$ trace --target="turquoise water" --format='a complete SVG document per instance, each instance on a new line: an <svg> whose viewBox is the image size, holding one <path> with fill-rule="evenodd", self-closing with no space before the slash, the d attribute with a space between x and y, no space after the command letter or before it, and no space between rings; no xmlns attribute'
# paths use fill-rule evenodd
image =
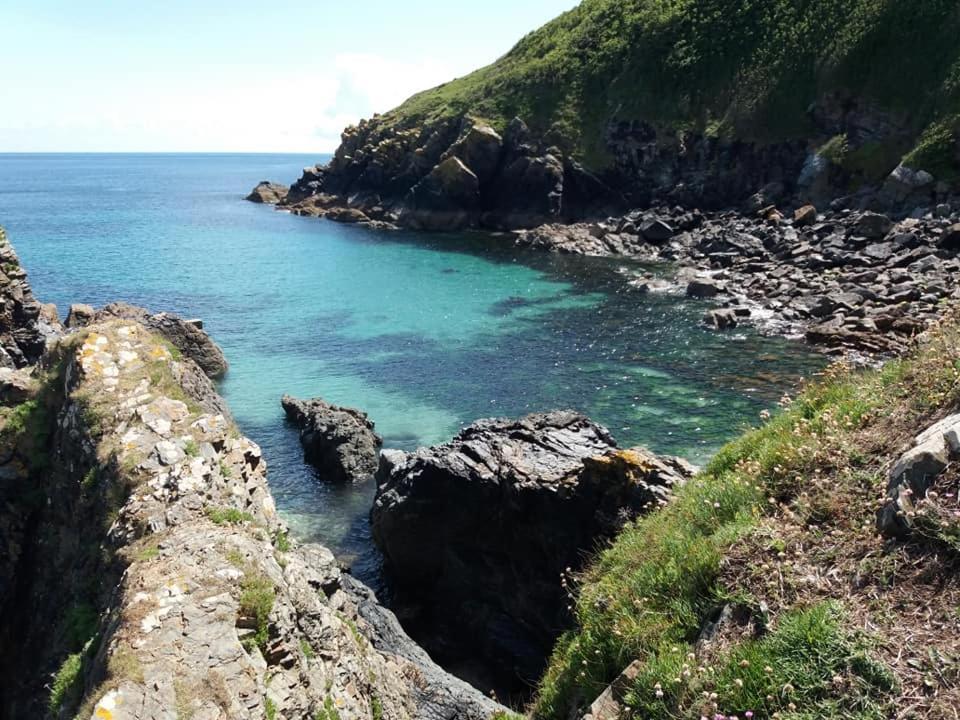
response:
<svg viewBox="0 0 960 720"><path fill-rule="evenodd" d="M515 250L506 239L467 234L443 236L380 232L279 213L240 199L260 179L291 180L316 157L255 155L0 155L0 223L6 226L41 300L58 304L64 314L71 301L101 305L117 299L202 319L232 365L221 388L243 430L263 446L279 507L299 535L320 540L357 562L361 576L374 565L366 523L373 487L345 488L326 485L303 463L295 431L285 425L279 405L280 395L319 396L368 411L389 447L408 449L448 439L461 425L489 415L512 416L559 407L577 408L608 425L622 444L638 444L701 461L823 361L801 346L747 332L712 334L698 325L705 306L679 297L637 294L622 282L623 261L560 257Z"/></svg>

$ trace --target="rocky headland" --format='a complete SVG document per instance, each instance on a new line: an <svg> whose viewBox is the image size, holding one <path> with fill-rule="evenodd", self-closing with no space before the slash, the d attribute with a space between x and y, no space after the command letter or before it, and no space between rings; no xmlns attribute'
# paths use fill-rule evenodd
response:
<svg viewBox="0 0 960 720"><path fill-rule="evenodd" d="M382 454L376 497L371 515L374 539L384 554L392 606L411 633L438 659L479 683L522 698L539 677L557 636L573 622L568 607L576 576L585 560L633 518L665 505L673 489L692 476L694 470L680 459L658 458L641 449L619 449L607 430L575 412L555 412L511 420L482 420L464 429L449 443L408 453L386 449Z"/></svg>
<svg viewBox="0 0 960 720"><path fill-rule="evenodd" d="M203 370L196 360L218 358L196 325L122 305L96 313L72 312L72 327L38 335L37 312L22 309L33 297L11 246L2 238L6 277L16 279L2 289L4 307L22 308L0 319L5 352L21 364L2 375L0 498L0 672L0 716L110 720L172 720L176 718L467 718L483 720L507 710L439 668L408 637L367 587L342 572L328 549L291 540L275 509L260 448L237 431L210 379L220 363Z"/></svg>

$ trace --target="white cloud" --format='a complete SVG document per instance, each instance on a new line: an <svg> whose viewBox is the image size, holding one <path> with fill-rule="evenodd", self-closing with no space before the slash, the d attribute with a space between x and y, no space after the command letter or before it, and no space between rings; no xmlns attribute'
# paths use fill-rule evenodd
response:
<svg viewBox="0 0 960 720"><path fill-rule="evenodd" d="M294 73L279 73L267 66L200 67L191 77L170 77L160 72L126 77L121 74L109 84L80 80L62 88L16 87L19 96L12 106L27 112L0 116L0 150L49 150L329 152L337 147L342 128L374 113L388 111L413 93L453 78L454 68L429 58L398 61L378 54L340 54L321 66L306 67Z"/></svg>

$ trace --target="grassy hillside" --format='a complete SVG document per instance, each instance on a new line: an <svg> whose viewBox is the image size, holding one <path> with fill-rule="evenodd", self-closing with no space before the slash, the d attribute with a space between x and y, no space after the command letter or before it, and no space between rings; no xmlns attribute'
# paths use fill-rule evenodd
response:
<svg viewBox="0 0 960 720"><path fill-rule="evenodd" d="M960 105L960 6L949 0L584 0L581 5L526 36L502 59L467 76L415 96L388 115L408 123L467 113L483 117L500 126L516 115L525 119L535 130L596 166L605 164L603 129L609 117L646 120L662 127L695 129L721 135L771 140L802 136L809 131L806 111L813 101L832 91L875 100L882 108L909 115L913 135L899 151L911 152L916 136L932 124L917 160L926 160L951 139Z"/></svg>
<svg viewBox="0 0 960 720"><path fill-rule="evenodd" d="M960 405L960 317L954 315L913 355L872 372L853 372L836 365L772 419L731 444L663 510L630 525L580 580L574 604L578 627L560 639L535 701L534 718L567 718L572 707L588 705L630 662L640 660L640 672L627 697L634 717L647 720L712 717L717 713L811 720L829 718L951 717L960 699L960 628L957 612L960 596L955 573L960 533L956 472L951 470L937 482L938 499L921 503L917 537L908 545L888 546L875 532L875 514L886 492L886 471L911 437ZM726 605L747 621L723 626L711 643L696 645L702 626Z"/></svg>

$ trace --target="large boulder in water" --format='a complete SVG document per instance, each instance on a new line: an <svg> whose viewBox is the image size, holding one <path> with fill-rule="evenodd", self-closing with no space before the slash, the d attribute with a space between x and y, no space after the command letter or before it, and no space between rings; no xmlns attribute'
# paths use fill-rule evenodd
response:
<svg viewBox="0 0 960 720"><path fill-rule="evenodd" d="M152 314L146 309L120 302L116 302L106 306L85 321L93 323L102 322L117 318L130 320L138 322L161 335L179 350L182 354L195 362L209 378L216 378L223 376L228 369L228 364L221 349L202 328L201 322L194 320L186 320L172 313L162 313Z"/></svg>
<svg viewBox="0 0 960 720"><path fill-rule="evenodd" d="M330 404L319 398L304 401L288 396L283 396L281 403L288 418L300 428L300 439L304 449L306 458L320 473L323 478L336 482L362 482L373 478L377 471L382 440L374 431L374 423L361 411Z"/></svg>
<svg viewBox="0 0 960 720"><path fill-rule="evenodd" d="M513 419L482 420L468 427L446 444L409 453L386 450L382 453L377 492L371 516L374 539L383 552L396 610L413 636L438 660L456 666L478 662L503 673L487 680L502 687L537 679L558 633L569 624L562 574L580 568L586 556L631 518L665 501L672 485L683 480L688 468L682 461L657 458L642 450L620 450L606 429L575 412L561 411Z"/></svg>
<svg viewBox="0 0 960 720"><path fill-rule="evenodd" d="M284 185L275 183L268 181L261 181L251 192L246 198L248 201L260 204L278 204L286 198L289 192L289 188Z"/></svg>

